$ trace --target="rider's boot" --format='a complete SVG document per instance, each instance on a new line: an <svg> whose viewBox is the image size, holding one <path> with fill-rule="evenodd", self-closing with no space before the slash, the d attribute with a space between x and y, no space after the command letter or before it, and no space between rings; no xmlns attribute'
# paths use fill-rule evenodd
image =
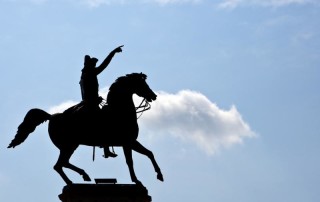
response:
<svg viewBox="0 0 320 202"><path fill-rule="evenodd" d="M114 158L117 157L117 153L116 155L115 153L110 151L109 147L104 147L104 153L103 157L107 158L110 157Z"/></svg>

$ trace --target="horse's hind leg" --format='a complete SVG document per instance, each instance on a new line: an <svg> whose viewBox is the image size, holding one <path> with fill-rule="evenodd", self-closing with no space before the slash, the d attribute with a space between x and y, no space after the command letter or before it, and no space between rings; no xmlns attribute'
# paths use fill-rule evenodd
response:
<svg viewBox="0 0 320 202"><path fill-rule="evenodd" d="M70 152L66 152L65 150L60 149L60 152L59 157L56 164L55 164L53 168L57 171L60 176L62 177L66 184L72 184L72 181L67 177L62 168L66 165L66 161L67 163L73 152L74 151Z"/></svg>
<svg viewBox="0 0 320 202"><path fill-rule="evenodd" d="M55 163L54 169L56 170L66 183L67 184L72 184L72 181L67 177L62 168L64 168L62 167L68 168L78 173L84 177L82 178L86 181L91 181L90 177L89 177L85 171L69 163L69 160L71 156L76 148L72 149L70 149L66 150L60 149L60 154L56 164Z"/></svg>
<svg viewBox="0 0 320 202"><path fill-rule="evenodd" d="M84 181L91 181L91 178L89 176L84 170L77 167L68 162L64 167L68 168L76 172L82 176Z"/></svg>

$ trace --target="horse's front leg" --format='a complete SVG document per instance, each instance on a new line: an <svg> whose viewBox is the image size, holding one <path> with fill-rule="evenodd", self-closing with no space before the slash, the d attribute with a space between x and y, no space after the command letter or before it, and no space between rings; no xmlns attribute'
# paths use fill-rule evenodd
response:
<svg viewBox="0 0 320 202"><path fill-rule="evenodd" d="M126 161L127 164L129 169L130 175L132 182L137 183L135 184L140 185L144 186L142 184L137 178L135 174L134 168L133 165L132 152L132 148L128 146L123 146L123 149Z"/></svg>
<svg viewBox="0 0 320 202"><path fill-rule="evenodd" d="M150 150L147 149L137 141L135 141L132 147L132 149L139 153L146 155L151 161L155 170L155 171L157 174L157 179L161 181L164 181L163 176L161 172L161 170L156 161L153 154Z"/></svg>

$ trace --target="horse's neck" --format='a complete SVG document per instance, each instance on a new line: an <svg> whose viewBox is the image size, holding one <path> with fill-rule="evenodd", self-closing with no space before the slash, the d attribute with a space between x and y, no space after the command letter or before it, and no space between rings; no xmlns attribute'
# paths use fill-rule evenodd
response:
<svg viewBox="0 0 320 202"><path fill-rule="evenodd" d="M109 107L122 111L128 111L134 110L135 112L135 106L133 100L133 94L128 93L124 93L114 92L110 91L107 98L107 102L109 106Z"/></svg>

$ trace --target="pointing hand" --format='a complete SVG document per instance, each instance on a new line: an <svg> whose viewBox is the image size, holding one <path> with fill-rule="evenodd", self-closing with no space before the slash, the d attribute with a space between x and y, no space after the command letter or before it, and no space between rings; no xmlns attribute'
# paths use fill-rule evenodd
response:
<svg viewBox="0 0 320 202"><path fill-rule="evenodd" d="M122 52L122 47L125 45L122 45L120 46L115 49L114 48L114 52L118 53L121 52Z"/></svg>

